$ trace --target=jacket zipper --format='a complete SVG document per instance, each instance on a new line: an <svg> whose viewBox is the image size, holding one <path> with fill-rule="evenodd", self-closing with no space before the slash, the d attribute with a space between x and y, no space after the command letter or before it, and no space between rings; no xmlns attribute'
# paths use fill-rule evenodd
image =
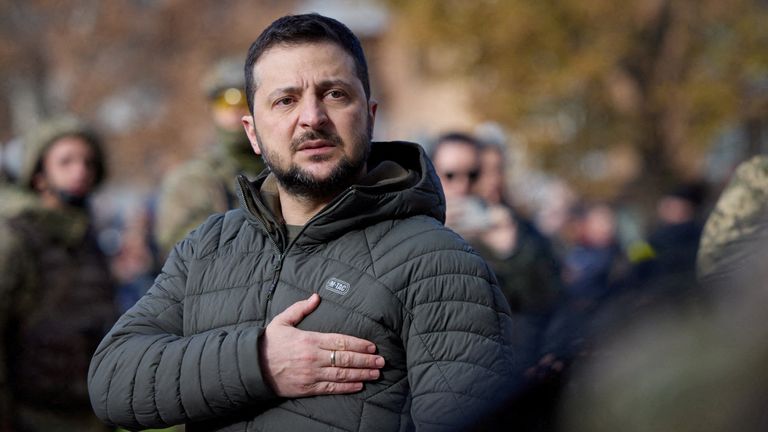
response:
<svg viewBox="0 0 768 432"><path fill-rule="evenodd" d="M349 188L346 192L340 195L327 207L308 221L292 241L286 246L284 250L278 247L277 243L268 230L267 235L274 247L279 252L276 263L273 266L273 278L267 293L267 301L265 302L264 311L265 323L268 322L268 315L274 293L277 287L282 269L283 262L289 251L296 241L313 222L322 215L333 210L337 207L348 197L353 195L357 191L353 188ZM259 214L249 209L253 215L260 219L262 224L266 228L267 224ZM243 200L248 208L247 202L243 196ZM238 190L238 194L243 194L242 190Z"/></svg>
<svg viewBox="0 0 768 432"><path fill-rule="evenodd" d="M265 323L269 321L268 314L274 292L277 286L281 272L284 258L287 254L277 246L277 242L273 239L271 235L267 235L272 243L276 251L278 251L277 259L273 267L273 278L267 293L266 301L264 307L264 315Z"/></svg>
<svg viewBox="0 0 768 432"><path fill-rule="evenodd" d="M271 285L267 294L267 304L271 301L279 279L282 268L282 265L285 254L282 253L277 256L277 261L273 267L273 279Z"/></svg>

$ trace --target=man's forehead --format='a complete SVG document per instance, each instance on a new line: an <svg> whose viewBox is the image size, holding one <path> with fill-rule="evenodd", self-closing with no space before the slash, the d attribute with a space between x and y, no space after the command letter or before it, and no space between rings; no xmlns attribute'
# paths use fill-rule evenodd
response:
<svg viewBox="0 0 768 432"><path fill-rule="evenodd" d="M441 143L433 157L437 164L448 164L454 166L474 165L478 162L479 156L476 150L472 145L462 141L457 141L452 140Z"/></svg>
<svg viewBox="0 0 768 432"><path fill-rule="evenodd" d="M291 78L298 73L313 74L331 73L352 75L356 79L354 58L337 44L325 41L318 41L295 44L277 44L264 51L254 65L254 78L260 85L267 78L282 80Z"/></svg>
<svg viewBox="0 0 768 432"><path fill-rule="evenodd" d="M459 153L466 155L479 156L479 152L477 148L472 144L468 142L461 140L455 140L451 139L439 143L436 154L451 154L451 155Z"/></svg>

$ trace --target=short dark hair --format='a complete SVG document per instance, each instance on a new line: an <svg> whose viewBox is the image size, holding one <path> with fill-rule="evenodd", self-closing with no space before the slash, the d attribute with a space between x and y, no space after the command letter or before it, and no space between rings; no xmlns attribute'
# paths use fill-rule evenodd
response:
<svg viewBox="0 0 768 432"><path fill-rule="evenodd" d="M296 45L314 42L331 42L345 50L354 60L357 75L361 82L367 99L370 99L370 88L367 64L360 41L347 26L336 20L315 13L298 15L290 15L279 18L266 28L252 44L249 49L245 65L245 89L249 110L253 114L253 97L256 85L253 70L255 64L264 52L276 45Z"/></svg>
<svg viewBox="0 0 768 432"><path fill-rule="evenodd" d="M483 146L482 142L471 135L461 132L448 132L437 137L431 146L430 157L433 159L441 147L448 142L456 142L465 144L471 147L476 151L479 152Z"/></svg>

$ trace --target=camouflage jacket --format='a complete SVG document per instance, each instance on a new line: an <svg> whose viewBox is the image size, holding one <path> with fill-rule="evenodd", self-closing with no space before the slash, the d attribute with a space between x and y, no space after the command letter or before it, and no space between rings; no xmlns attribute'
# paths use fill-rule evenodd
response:
<svg viewBox="0 0 768 432"><path fill-rule="evenodd" d="M756 156L740 165L719 199L705 225L697 257L697 276L703 281L733 273L751 250L750 245L756 245L768 238L768 156Z"/></svg>
<svg viewBox="0 0 768 432"><path fill-rule="evenodd" d="M0 416L12 430L38 429L28 422L23 413L35 410L34 422L41 421L40 411L45 413L45 424L64 430L79 430L94 422L86 389L87 370L90 358L101 338L115 321L117 312L113 300L113 287L107 263L90 232L87 215L79 210L48 210L38 206L31 206L0 222L0 303Z"/></svg>
<svg viewBox="0 0 768 432"><path fill-rule="evenodd" d="M264 167L260 160L254 153L236 157L222 151L217 153L212 151L201 158L188 161L169 173L163 181L158 199L155 226L155 239L163 255L167 254L173 246L193 229L202 223L212 214L221 213L237 207L238 203L235 180L238 174L242 173L251 179L255 178ZM249 161L240 160L247 157Z"/></svg>
<svg viewBox="0 0 768 432"><path fill-rule="evenodd" d="M18 214L25 209L37 205L37 198L31 193L11 183L0 182L0 219L5 219Z"/></svg>

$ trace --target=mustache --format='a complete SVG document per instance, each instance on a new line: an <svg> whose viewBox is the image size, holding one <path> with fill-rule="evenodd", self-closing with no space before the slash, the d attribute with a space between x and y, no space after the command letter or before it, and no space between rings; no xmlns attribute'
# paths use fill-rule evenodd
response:
<svg viewBox="0 0 768 432"><path fill-rule="evenodd" d="M331 133L323 131L311 130L304 133L298 137L292 139L290 146L291 151L298 151L298 149L304 142L312 140L323 140L328 141L332 143L337 146L343 145L342 139L338 135Z"/></svg>

